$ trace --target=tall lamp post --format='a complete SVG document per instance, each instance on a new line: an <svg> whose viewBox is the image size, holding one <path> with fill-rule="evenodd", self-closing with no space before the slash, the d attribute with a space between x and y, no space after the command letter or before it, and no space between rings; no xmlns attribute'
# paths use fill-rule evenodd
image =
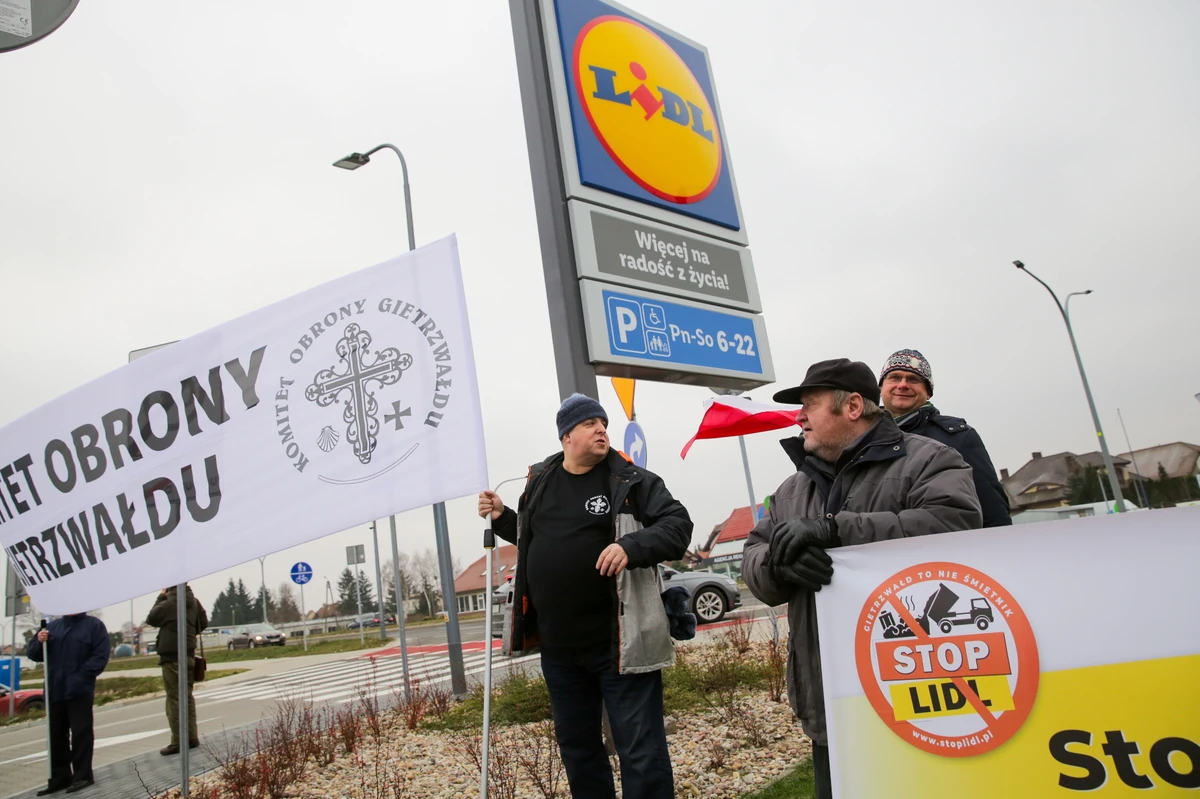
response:
<svg viewBox="0 0 1200 799"><path fill-rule="evenodd" d="M1069 302L1071 297L1078 295L1086 295L1092 293L1091 289L1081 292L1073 292L1067 295L1065 306L1058 298L1054 291L1043 281L1027 269L1021 260L1014 260L1013 265L1041 284L1053 298L1066 326L1100 446L1103 461L1113 494L1115 511L1122 514L1125 510L1123 496L1115 468L1105 438L1069 318Z"/></svg>
<svg viewBox="0 0 1200 799"><path fill-rule="evenodd" d="M467 690L457 609L454 592L454 577L444 502L433 505L435 536L443 600L447 615L447 634L448 656L451 672L451 687L453 695L461 697L466 695ZM383 149L390 149L398 158L402 167L403 189L409 251L415 249L415 241L410 190L406 160L400 150L392 144L384 143L364 153L354 152L332 163L336 167L352 171L370 162L370 156ZM398 559L393 557L394 582L397 587L401 586ZM392 549L397 553L395 520L391 516Z"/></svg>

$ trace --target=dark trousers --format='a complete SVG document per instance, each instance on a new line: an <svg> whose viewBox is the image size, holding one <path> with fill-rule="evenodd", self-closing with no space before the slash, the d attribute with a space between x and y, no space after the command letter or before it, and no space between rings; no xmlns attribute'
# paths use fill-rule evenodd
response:
<svg viewBox="0 0 1200 799"><path fill-rule="evenodd" d="M180 745L179 725L179 661L161 662L166 698L166 712L171 733L171 745ZM188 743L199 741L197 716L194 695L194 658L190 656L183 661L187 674L187 690L189 737Z"/></svg>
<svg viewBox="0 0 1200 799"><path fill-rule="evenodd" d="M674 799L673 777L664 724L662 675L660 671L641 674L619 675L609 646L581 649L543 648L541 659L542 669L550 697L556 735L573 799L615 799L615 789L612 771L602 738L602 707L607 709L621 769L623 799Z"/></svg>
<svg viewBox="0 0 1200 799"><path fill-rule="evenodd" d="M832 799L831 771L828 745L812 744L812 756L814 768L815 799Z"/></svg>
<svg viewBox="0 0 1200 799"><path fill-rule="evenodd" d="M50 702L48 719L50 740L51 784L66 785L73 780L92 780L92 765L94 741L92 696L85 696L74 699Z"/></svg>

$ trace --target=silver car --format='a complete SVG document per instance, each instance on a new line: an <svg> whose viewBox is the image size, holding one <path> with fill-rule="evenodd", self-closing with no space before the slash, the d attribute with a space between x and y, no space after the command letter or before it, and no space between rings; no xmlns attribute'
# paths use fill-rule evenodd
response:
<svg viewBox="0 0 1200 799"><path fill-rule="evenodd" d="M660 565L659 569L666 588L680 584L689 591L692 612L696 615L698 624L710 624L721 620L729 611L741 606L740 592L736 582L724 574L704 571L682 572Z"/></svg>
<svg viewBox="0 0 1200 799"><path fill-rule="evenodd" d="M729 611L741 606L741 598L737 583L726 575L712 572L681 572L660 564L659 568L664 582L664 589L678 584L688 590L691 611L696 615L698 624L708 624L720 621ZM502 638L513 591L512 582L510 578L493 592L492 638Z"/></svg>

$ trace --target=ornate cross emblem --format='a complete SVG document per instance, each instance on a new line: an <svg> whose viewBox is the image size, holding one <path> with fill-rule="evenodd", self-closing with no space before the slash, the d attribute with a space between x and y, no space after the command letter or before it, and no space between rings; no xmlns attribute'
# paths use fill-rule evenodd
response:
<svg viewBox="0 0 1200 799"><path fill-rule="evenodd" d="M341 395L347 395L342 419L347 425L347 439L352 443L355 454L363 465L369 463L377 443L379 422L376 416L378 406L374 392L368 389L375 382L380 388L397 383L405 370L411 367L413 360L411 355L394 348L383 349L371 356L372 336L355 322L346 326L343 338L337 342L336 351L346 369L340 373L333 368L319 371L305 391L306 398L322 407L341 401Z"/></svg>

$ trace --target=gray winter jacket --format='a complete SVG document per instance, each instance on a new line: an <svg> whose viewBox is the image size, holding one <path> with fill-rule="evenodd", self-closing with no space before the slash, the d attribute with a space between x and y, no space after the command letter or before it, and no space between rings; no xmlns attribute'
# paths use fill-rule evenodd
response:
<svg viewBox="0 0 1200 799"><path fill-rule="evenodd" d="M614 599L613 638L618 674L649 673L675 664L674 646L661 595L663 587L657 564L684 556L694 527L685 507L673 498L660 477L625 460L611 449L606 461L610 472L610 494L613 511L613 540L621 545L628 557L627 567L613 582ZM547 473L562 466L564 456L559 453L532 467L517 512L509 507L492 523L495 535L518 546L513 595L509 609L512 614L511 632L506 638L505 654L528 652L540 645L536 611L529 599L526 569L533 511L543 499Z"/></svg>
<svg viewBox="0 0 1200 799"><path fill-rule="evenodd" d="M884 418L856 441L832 465L803 451L801 438L780 442L797 463L798 472L786 479L770 499L768 512L750 534L743 556L743 576L753 594L768 605L787 603L790 634L787 682L790 703L808 735L817 744L827 745L815 594L775 580L768 566L770 536L775 525L788 519L833 516L842 545L855 545L911 536L979 528L983 524L980 505L974 489L971 469L956 451L930 439L901 432L890 418Z"/></svg>

